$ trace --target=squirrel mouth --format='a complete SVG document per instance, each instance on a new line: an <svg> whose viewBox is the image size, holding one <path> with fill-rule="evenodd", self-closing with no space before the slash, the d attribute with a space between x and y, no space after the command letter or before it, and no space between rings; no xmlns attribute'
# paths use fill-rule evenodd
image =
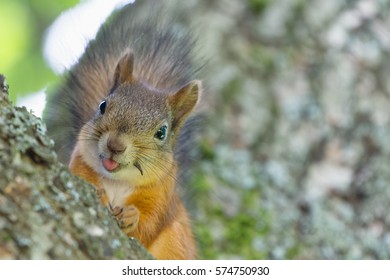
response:
<svg viewBox="0 0 390 280"><path fill-rule="evenodd" d="M112 159L106 158L102 155L99 156L102 162L102 164L105 170L111 173L113 173L118 171L121 169L122 165L116 161ZM143 172L143 170L139 162L137 161L132 165L135 167L139 170L142 176L144 175Z"/></svg>
<svg viewBox="0 0 390 280"><path fill-rule="evenodd" d="M119 170L120 166L121 165L117 162L111 159L102 159L102 164L105 169L109 172L115 172Z"/></svg>

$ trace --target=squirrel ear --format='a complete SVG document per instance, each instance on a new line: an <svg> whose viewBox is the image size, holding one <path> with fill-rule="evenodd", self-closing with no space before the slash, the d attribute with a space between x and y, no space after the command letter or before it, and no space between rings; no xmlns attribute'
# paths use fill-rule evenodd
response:
<svg viewBox="0 0 390 280"><path fill-rule="evenodd" d="M184 122L185 120L195 107L197 105L201 92L201 81L195 80L187 84L174 94L168 97L169 103L172 109L173 117L173 130L177 130Z"/></svg>
<svg viewBox="0 0 390 280"><path fill-rule="evenodd" d="M134 56L133 52L129 49L124 56L120 59L117 65L115 72L115 85L118 85L127 82L129 83L133 81L133 74Z"/></svg>

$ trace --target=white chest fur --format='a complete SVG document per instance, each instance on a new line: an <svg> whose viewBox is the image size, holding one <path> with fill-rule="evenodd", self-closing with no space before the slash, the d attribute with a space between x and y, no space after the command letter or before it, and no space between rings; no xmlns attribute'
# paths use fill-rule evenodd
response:
<svg viewBox="0 0 390 280"><path fill-rule="evenodd" d="M110 203L113 208L117 206L122 207L124 206L125 201L128 196L130 196L133 190L131 186L128 183L124 182L105 179L103 181L103 187L106 192L107 195Z"/></svg>

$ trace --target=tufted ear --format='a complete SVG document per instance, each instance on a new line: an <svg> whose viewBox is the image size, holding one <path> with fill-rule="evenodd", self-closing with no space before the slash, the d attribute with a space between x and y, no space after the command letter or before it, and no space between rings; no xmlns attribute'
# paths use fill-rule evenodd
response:
<svg viewBox="0 0 390 280"><path fill-rule="evenodd" d="M168 99L170 105L172 110L172 118L173 116L172 128L175 132L179 129L184 122L188 116L193 110L197 104L200 98L201 90L201 81L195 80L187 84L174 94L170 95Z"/></svg>
<svg viewBox="0 0 390 280"><path fill-rule="evenodd" d="M120 59L117 65L115 72L115 78L114 76L115 84L116 86L123 83L131 83L133 80L133 73L134 59L134 55L132 51L131 50L127 50L125 55Z"/></svg>

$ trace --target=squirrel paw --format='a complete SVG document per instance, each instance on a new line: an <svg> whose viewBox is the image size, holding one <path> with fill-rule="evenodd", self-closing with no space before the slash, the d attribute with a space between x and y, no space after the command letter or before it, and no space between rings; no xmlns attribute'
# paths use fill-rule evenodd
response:
<svg viewBox="0 0 390 280"><path fill-rule="evenodd" d="M132 233L136 228L138 226L139 218L139 211L135 206L131 205L124 207L114 207L112 210L112 214L116 217L118 224L122 230L123 231L128 235Z"/></svg>
<svg viewBox="0 0 390 280"><path fill-rule="evenodd" d="M99 198L103 205L105 205L107 208L109 205L109 199L107 195L105 190L103 188L99 188L97 189L96 190L96 194L98 198Z"/></svg>

